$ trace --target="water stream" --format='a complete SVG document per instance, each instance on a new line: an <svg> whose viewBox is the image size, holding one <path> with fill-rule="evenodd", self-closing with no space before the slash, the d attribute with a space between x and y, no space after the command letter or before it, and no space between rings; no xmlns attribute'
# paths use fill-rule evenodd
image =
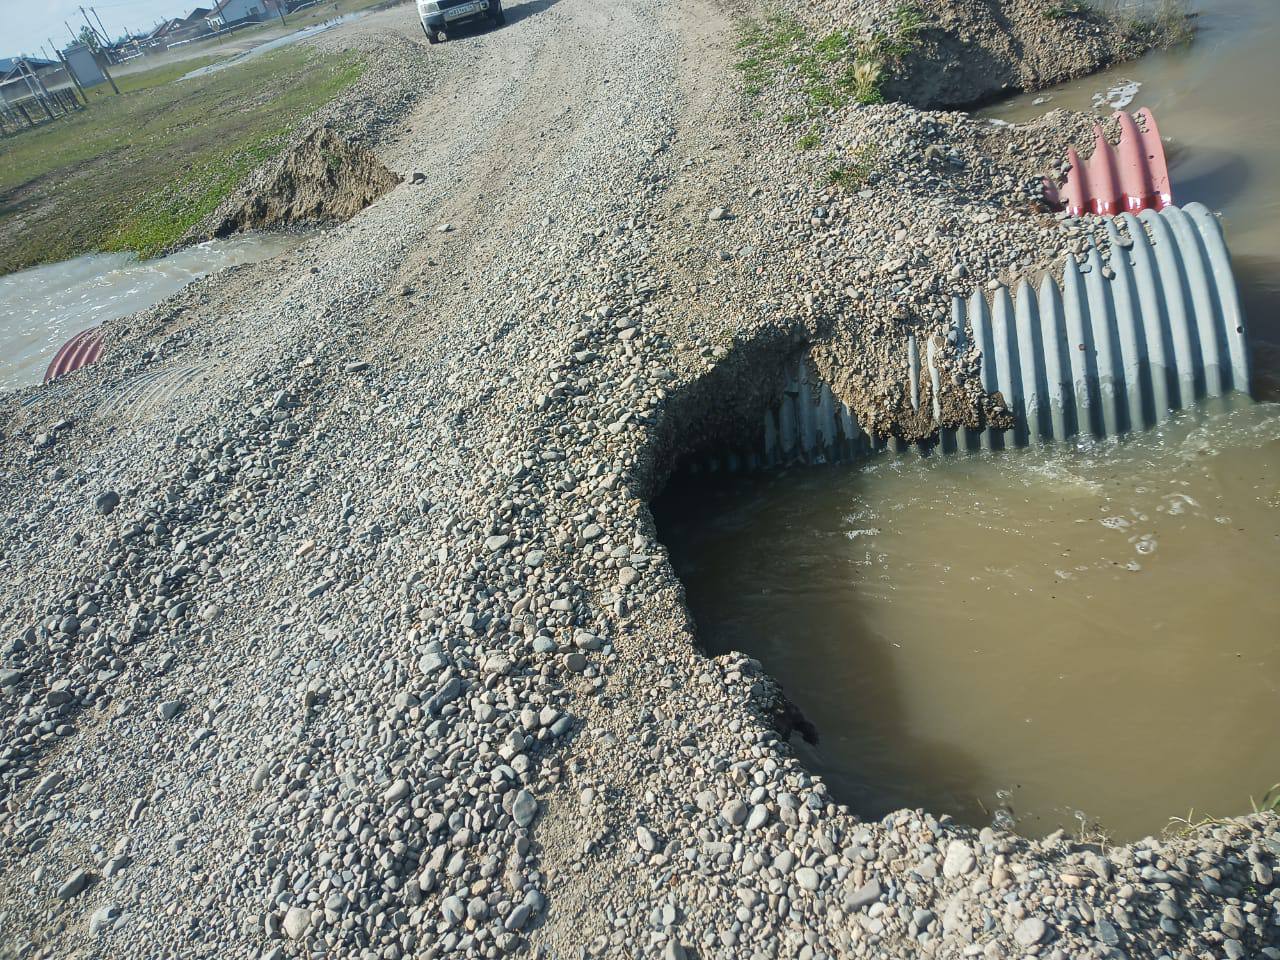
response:
<svg viewBox="0 0 1280 960"><path fill-rule="evenodd" d="M296 245L299 238L285 234L250 234L193 245L161 259L138 261L133 254L117 253L90 254L65 261L0 276L0 391L38 383L55 353L71 336L85 329L153 306L196 279L223 267L266 259Z"/></svg>
<svg viewBox="0 0 1280 960"><path fill-rule="evenodd" d="M1173 817L1242 814L1280 779L1280 744L1272 729L1280 702L1280 405L1262 403L1230 412L1185 414L1161 430L1123 442L956 457L887 456L858 465L675 483L652 506L708 652L743 651L760 659L819 731L816 746L792 739L801 756L859 813L874 817L903 806L922 807L977 825L996 823L1032 835L1087 826L1124 841L1159 831ZM1255 397L1280 399L1280 115L1271 100L1280 78L1280 21L1275 0L1200 0L1196 42L1050 91L1016 98L983 112L993 119L1019 123L1057 107L1099 112L1152 107L1166 141L1176 202L1198 200L1222 212L1252 339Z"/></svg>
<svg viewBox="0 0 1280 960"><path fill-rule="evenodd" d="M308 39L346 23L365 17L373 11L361 10L333 17L333 18L292 32L262 43L232 57L196 69L181 76L179 80L188 80L217 73L248 60L270 52Z"/></svg>

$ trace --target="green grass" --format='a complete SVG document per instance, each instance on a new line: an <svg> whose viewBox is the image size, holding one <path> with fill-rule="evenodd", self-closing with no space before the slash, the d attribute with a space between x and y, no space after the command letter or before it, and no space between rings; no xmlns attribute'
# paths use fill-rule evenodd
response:
<svg viewBox="0 0 1280 960"><path fill-rule="evenodd" d="M255 166L277 153L297 123L361 76L363 63L353 55L323 56L296 46L258 57L215 74L187 81L175 80L201 63L189 60L121 78L122 96L97 96L83 112L0 141L0 274L97 250L130 250L151 257L171 245L229 195Z"/></svg>
<svg viewBox="0 0 1280 960"><path fill-rule="evenodd" d="M1137 45L1154 48L1168 48L1188 43L1194 38L1194 29L1184 0L1153 0L1144 7L1140 7L1136 12L1128 11L1120 15L1123 24Z"/></svg>
<svg viewBox="0 0 1280 960"><path fill-rule="evenodd" d="M735 65L742 78L744 95L756 98L764 89L797 80L807 102L810 116L856 103L863 105L883 102L882 84L890 71L919 44L920 33L929 25L918 8L906 2L895 8L888 27L862 40L849 31L836 31L820 37L811 36L797 20L779 16L748 24L737 44L743 58Z"/></svg>
<svg viewBox="0 0 1280 960"><path fill-rule="evenodd" d="M879 161L879 148L873 144L865 144L852 151L847 161L836 164L828 172L828 183L846 192L854 192L865 186L877 168Z"/></svg>
<svg viewBox="0 0 1280 960"><path fill-rule="evenodd" d="M1054 21L1087 12L1089 8L1085 0L1058 0L1058 2L1046 6L1043 12L1046 19Z"/></svg>
<svg viewBox="0 0 1280 960"><path fill-rule="evenodd" d="M816 148L821 145L821 138L819 134L811 131L803 135L797 140L796 145L797 149L801 151L808 151Z"/></svg>

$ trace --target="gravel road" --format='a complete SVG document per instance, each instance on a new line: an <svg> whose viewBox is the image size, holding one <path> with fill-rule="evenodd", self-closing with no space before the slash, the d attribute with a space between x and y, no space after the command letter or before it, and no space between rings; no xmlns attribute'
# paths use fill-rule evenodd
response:
<svg viewBox="0 0 1280 960"><path fill-rule="evenodd" d="M906 334L941 330L951 293L1017 276L1079 246L1088 229L1031 210L1024 187L1082 126L1067 114L1022 130L892 104L824 115L822 150L802 155L777 119L796 95L783 85L749 106L734 91L734 17L710 0L536 0L508 5L508 26L428 48L407 5L316 40L317 46L369 50L378 62L327 118L356 132L403 182L349 222L318 231L284 257L211 275L153 310L111 326L105 359L80 374L0 399L0 722L0 955L27 957L600 957L1278 957L1277 818L1261 814L1123 848L960 827L918 810L863 824L793 759L786 743L795 714L759 664L740 655L705 659L644 503L682 457L739 429L797 350L810 352L863 414L913 430L902 392ZM842 194L823 170L869 141L882 151L867 189ZM957 417L975 416L983 401L957 376Z"/></svg>

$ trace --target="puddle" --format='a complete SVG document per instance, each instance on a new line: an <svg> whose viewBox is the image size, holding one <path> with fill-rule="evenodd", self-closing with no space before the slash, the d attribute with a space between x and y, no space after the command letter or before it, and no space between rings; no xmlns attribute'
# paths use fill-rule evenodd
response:
<svg viewBox="0 0 1280 960"><path fill-rule="evenodd" d="M653 510L709 654L739 649L761 660L820 733L816 747L792 739L807 764L827 777L836 795L864 817L917 806L980 826L997 822L1034 836L1095 821L1122 841L1158 832L1171 816L1243 814L1280 776L1280 747L1271 725L1280 693L1280 597L1274 577L1280 554L1280 406L1266 404L1200 418L1183 414L1166 429L1117 444L968 456L885 456L857 466L816 468L755 477L683 480L654 502Z"/></svg>
<svg viewBox="0 0 1280 960"><path fill-rule="evenodd" d="M41 382L46 367L64 342L81 330L151 307L197 278L223 267L266 259L295 246L299 241L295 235L262 233L206 242L184 249L166 258L139 262L133 254L117 253L92 254L11 274L0 276L0 389L12 389Z"/></svg>
<svg viewBox="0 0 1280 960"><path fill-rule="evenodd" d="M214 74L244 61L310 38L343 24L366 16L372 11L362 10L343 15L284 35L258 45L244 52L229 58L186 73L178 79L186 80Z"/></svg>

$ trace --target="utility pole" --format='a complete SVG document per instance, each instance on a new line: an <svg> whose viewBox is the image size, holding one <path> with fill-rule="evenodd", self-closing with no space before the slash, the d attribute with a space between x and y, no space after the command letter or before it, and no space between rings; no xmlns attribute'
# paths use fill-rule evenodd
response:
<svg viewBox="0 0 1280 960"><path fill-rule="evenodd" d="M285 5L285 0L275 0L278 14L282 25L287 25L284 14L286 3Z"/></svg>
<svg viewBox="0 0 1280 960"><path fill-rule="evenodd" d="M93 25L89 18L88 14L83 6L80 6L79 9L84 19L92 34L96 36L103 47L109 46L109 41L106 37L99 33L98 28Z"/></svg>
<svg viewBox="0 0 1280 960"><path fill-rule="evenodd" d="M110 43L107 40L107 33L99 15L97 13L95 7L90 7L90 9L93 13L95 18L102 29L102 35L105 42Z"/></svg>
<svg viewBox="0 0 1280 960"><path fill-rule="evenodd" d="M50 38L49 42L68 75L79 92L86 105L88 105L89 101L87 94L63 53Z"/></svg>

